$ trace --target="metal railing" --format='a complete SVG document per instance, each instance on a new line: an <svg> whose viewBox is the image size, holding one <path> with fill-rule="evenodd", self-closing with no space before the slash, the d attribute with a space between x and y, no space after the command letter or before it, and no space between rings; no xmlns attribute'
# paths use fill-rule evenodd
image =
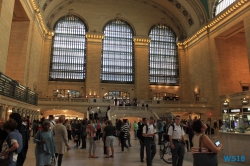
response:
<svg viewBox="0 0 250 166"><path fill-rule="evenodd" d="M37 105L38 98L38 94L33 91L32 91L27 87L24 86L20 84L16 81L6 76L0 72L0 95L1 95L15 99L20 101L34 105Z"/></svg>

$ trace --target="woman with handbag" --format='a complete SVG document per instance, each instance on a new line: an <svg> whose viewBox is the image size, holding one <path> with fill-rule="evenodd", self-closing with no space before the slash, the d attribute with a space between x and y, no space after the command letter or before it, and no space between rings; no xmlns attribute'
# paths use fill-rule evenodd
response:
<svg viewBox="0 0 250 166"><path fill-rule="evenodd" d="M218 146L215 145L205 133L205 132L207 128L206 123L204 123L200 120L197 120L193 122L193 129L196 133L193 138L193 144L192 151L194 160L193 162L193 166L217 166L218 164L217 153L219 153L222 148L222 144L221 144Z"/></svg>
<svg viewBox="0 0 250 166"><path fill-rule="evenodd" d="M95 155L96 143L94 139L96 135L96 131L97 132L95 128L94 129L92 120L89 120L88 123L86 130L88 142L89 142L89 158L97 158L99 157ZM93 155L91 154L92 148L93 146Z"/></svg>
<svg viewBox="0 0 250 166"><path fill-rule="evenodd" d="M36 161L36 166L49 166L51 165L52 157L53 156L55 152L55 148L54 143L53 133L50 129L50 122L48 121L44 121L43 124L43 129L37 132L37 133L34 138L34 143L36 143L35 153Z"/></svg>

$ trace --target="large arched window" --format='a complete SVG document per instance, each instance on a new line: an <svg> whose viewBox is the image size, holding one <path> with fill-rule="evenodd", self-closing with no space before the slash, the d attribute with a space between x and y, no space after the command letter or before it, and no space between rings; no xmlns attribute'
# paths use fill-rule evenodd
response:
<svg viewBox="0 0 250 166"><path fill-rule="evenodd" d="M180 84L179 83L179 71L178 60L177 43L177 38L173 30L169 27L165 25L158 25L153 27L150 31L149 36L151 39L150 45L149 66L150 69L149 74L150 84L176 85Z"/></svg>
<svg viewBox="0 0 250 166"><path fill-rule="evenodd" d="M63 17L57 21L54 27L55 33L53 38L51 55L50 66L50 75L49 80L54 81L84 81L85 77L86 49L86 40L85 35L86 27L84 23L80 18L76 16L69 15Z"/></svg>
<svg viewBox="0 0 250 166"><path fill-rule="evenodd" d="M131 26L126 22L125 21L116 19L111 21L106 24L103 31L104 33L104 37L102 51L101 83L102 82L128 83L133 83L134 81L134 60L133 37L133 32Z"/></svg>
<svg viewBox="0 0 250 166"><path fill-rule="evenodd" d="M220 13L229 6L237 0L216 0L214 8L214 16L218 15Z"/></svg>

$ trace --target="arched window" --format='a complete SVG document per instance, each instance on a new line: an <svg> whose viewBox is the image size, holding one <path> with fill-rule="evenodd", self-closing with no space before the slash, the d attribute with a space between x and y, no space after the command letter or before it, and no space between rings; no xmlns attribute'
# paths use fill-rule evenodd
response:
<svg viewBox="0 0 250 166"><path fill-rule="evenodd" d="M54 81L84 81L85 77L86 49L86 40L85 35L86 27L84 23L81 19L76 16L65 16L58 20L54 27L55 33L53 37L50 65L50 75L49 80Z"/></svg>
<svg viewBox="0 0 250 166"><path fill-rule="evenodd" d="M101 82L105 82L126 83L133 83L134 81L134 60L133 37L133 33L132 29L128 23L122 20L113 20L107 23L103 30L104 34L104 38L103 42L102 53Z"/></svg>
<svg viewBox="0 0 250 166"><path fill-rule="evenodd" d="M218 15L220 13L229 6L237 0L218 0L215 2L214 11L214 16Z"/></svg>
<svg viewBox="0 0 250 166"><path fill-rule="evenodd" d="M173 30L169 27L165 25L158 25L153 27L150 31L149 37L151 38L150 46L149 65L150 70L149 73L150 84L176 85L180 84L179 83L179 70L178 61L177 42L176 44L177 38Z"/></svg>

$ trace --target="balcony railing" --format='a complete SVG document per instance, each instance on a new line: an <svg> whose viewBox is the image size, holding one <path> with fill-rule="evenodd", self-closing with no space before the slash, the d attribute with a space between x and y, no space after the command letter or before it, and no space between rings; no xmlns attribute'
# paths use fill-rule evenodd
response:
<svg viewBox="0 0 250 166"><path fill-rule="evenodd" d="M20 101L34 105L37 105L38 98L38 94L33 91L32 91L27 87L24 86L20 84L16 81L6 76L0 72L0 95L1 95L15 99Z"/></svg>

